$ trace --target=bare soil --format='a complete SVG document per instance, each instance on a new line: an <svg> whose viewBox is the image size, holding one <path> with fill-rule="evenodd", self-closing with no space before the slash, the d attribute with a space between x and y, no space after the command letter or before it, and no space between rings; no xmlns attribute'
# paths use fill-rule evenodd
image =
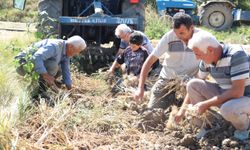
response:
<svg viewBox="0 0 250 150"><path fill-rule="evenodd" d="M8 41L12 39L17 37L21 37L25 35L25 33L23 32L15 31L1 30L0 31L0 40L3 41Z"/></svg>
<svg viewBox="0 0 250 150"><path fill-rule="evenodd" d="M27 36L27 33L25 32L33 32L37 29L35 29L35 25L34 24L30 24L14 22L6 22L0 21L0 40L3 41L9 41L14 38L16 39L22 37Z"/></svg>
<svg viewBox="0 0 250 150"><path fill-rule="evenodd" d="M59 99L59 103L53 108L41 104L37 106L38 112L34 113L17 127L19 134L18 144L17 148L25 147L27 149L81 149L85 150L92 149L120 149L124 150L131 149L168 150L176 149L181 150L192 150L203 149L207 150L232 149L250 149L250 140L240 141L233 137L234 128L226 121L219 117L214 119L211 123L212 126L206 126L207 134L198 138L198 134L201 128L194 125L187 119L183 121L182 125L176 126L170 129L167 126L171 110L171 107L165 110L161 109L155 109L151 110L146 108L148 98L140 103L135 103L132 98L130 92L120 92L113 94L105 81L104 75L86 76L82 74L74 74L74 79L75 87L68 99ZM62 100L68 103L61 113L56 110L60 107ZM181 98L175 100L172 104L176 105ZM61 115L70 110L67 115Z"/></svg>

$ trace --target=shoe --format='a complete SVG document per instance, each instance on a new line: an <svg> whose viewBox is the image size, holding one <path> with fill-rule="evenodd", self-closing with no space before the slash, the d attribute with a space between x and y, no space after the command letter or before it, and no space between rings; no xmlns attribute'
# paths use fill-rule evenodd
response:
<svg viewBox="0 0 250 150"><path fill-rule="evenodd" d="M235 130L234 135L235 138L241 140L245 140L249 138L249 134L250 130Z"/></svg>

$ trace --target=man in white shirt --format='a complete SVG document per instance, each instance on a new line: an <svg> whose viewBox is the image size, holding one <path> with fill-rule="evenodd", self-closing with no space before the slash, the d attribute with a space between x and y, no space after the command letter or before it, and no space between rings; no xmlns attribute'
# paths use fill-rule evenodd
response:
<svg viewBox="0 0 250 150"><path fill-rule="evenodd" d="M156 82L151 90L150 100L148 104L148 108L164 108L164 109L168 107L168 103L164 96L168 91L164 90L164 88L169 81L169 80L173 79L177 76L186 76L184 75L192 76L196 74L199 61L195 59L194 53L188 47L187 49L187 44L189 40L192 36L194 32L198 32L201 30L194 27L192 18L188 14L182 13L178 13L173 16L173 29L166 33L161 39L156 47L146 60L144 64L140 75L138 88L134 96L135 101L141 100L144 94L144 83L152 65L156 61L165 53L166 53L164 60L163 65L159 78Z"/></svg>

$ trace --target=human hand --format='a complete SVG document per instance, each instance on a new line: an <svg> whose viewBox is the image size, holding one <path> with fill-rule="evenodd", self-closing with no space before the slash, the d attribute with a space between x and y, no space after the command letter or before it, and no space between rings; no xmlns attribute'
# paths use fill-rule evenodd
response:
<svg viewBox="0 0 250 150"><path fill-rule="evenodd" d="M179 124L185 114L185 110L181 108L174 117L175 122L178 124Z"/></svg>
<svg viewBox="0 0 250 150"><path fill-rule="evenodd" d="M110 69L106 71L107 76L110 77L114 76L114 72Z"/></svg>
<svg viewBox="0 0 250 150"><path fill-rule="evenodd" d="M72 89L72 85L66 85L67 90L71 90Z"/></svg>
<svg viewBox="0 0 250 150"><path fill-rule="evenodd" d="M138 102L138 101L142 100L142 99L144 95L144 89L139 88L135 91L134 96L134 100Z"/></svg>
<svg viewBox="0 0 250 150"><path fill-rule="evenodd" d="M105 76L105 80L109 83L107 84L112 85L113 79L114 74L112 70L110 70L110 69L106 71Z"/></svg>
<svg viewBox="0 0 250 150"><path fill-rule="evenodd" d="M198 114L201 115L206 111L209 107L205 101L201 102L199 102L193 106Z"/></svg>
<svg viewBox="0 0 250 150"><path fill-rule="evenodd" d="M43 73L45 74L41 74L42 77L48 85L49 86L51 86L55 84L54 82L55 78L54 77L49 75L48 73Z"/></svg>

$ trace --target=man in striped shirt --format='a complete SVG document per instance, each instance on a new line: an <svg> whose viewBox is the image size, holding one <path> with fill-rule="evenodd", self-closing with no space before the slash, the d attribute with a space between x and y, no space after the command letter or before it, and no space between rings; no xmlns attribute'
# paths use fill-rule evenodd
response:
<svg viewBox="0 0 250 150"><path fill-rule="evenodd" d="M232 123L232 124L236 129L235 133L235 137L243 140L248 138L249 131L247 131L249 127L250 105L250 80L249 75L250 57L244 50L241 46L229 45L224 44L220 44L214 36L209 33L205 31L201 31L194 34L191 40L189 40L188 47L192 49L195 54L197 59L201 59L202 60L199 66L198 78L190 80L187 85L187 94L185 98L182 106L175 118L177 124L185 113L185 105L189 104L193 104L196 111L199 115L204 113L208 109L212 106L216 106L220 107L220 111L223 118ZM215 84L205 80L209 74L215 79Z"/></svg>

